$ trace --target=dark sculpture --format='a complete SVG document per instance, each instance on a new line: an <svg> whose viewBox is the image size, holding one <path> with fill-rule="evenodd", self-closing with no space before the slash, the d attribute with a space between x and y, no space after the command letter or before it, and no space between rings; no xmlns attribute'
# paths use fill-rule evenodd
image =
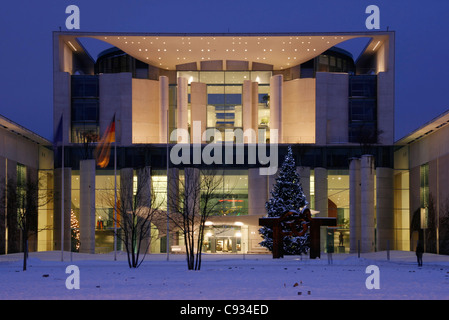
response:
<svg viewBox="0 0 449 320"><path fill-rule="evenodd" d="M273 251L272 249L273 258L281 258L284 256L283 247L283 240L284 236L304 236L308 232L310 232L310 258L312 259L320 257L320 226L336 226L336 218L330 218L312 217L309 208L306 207L300 212L292 210L285 212L281 217L267 217L259 219L259 225L266 226L272 228L273 232Z"/></svg>

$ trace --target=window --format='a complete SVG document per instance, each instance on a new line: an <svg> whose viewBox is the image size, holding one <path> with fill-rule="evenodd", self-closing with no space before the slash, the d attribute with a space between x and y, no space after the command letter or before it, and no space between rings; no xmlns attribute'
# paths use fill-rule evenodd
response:
<svg viewBox="0 0 449 320"><path fill-rule="evenodd" d="M420 168L420 200L421 208L427 208L429 205L429 167L428 162L427 164L421 165Z"/></svg>
<svg viewBox="0 0 449 320"><path fill-rule="evenodd" d="M269 116L269 102L266 98L269 92L269 84L272 73L271 71L230 71L226 72L222 71L180 71L176 76L186 78L189 84L192 82L201 82L207 84L207 113L206 118L207 124L207 128L214 128L222 132L222 137L223 141L233 138L232 136L227 137L224 133L226 129L242 129L243 125L242 94L242 85L245 80L251 80L259 83L259 125L268 130Z"/></svg>
<svg viewBox="0 0 449 320"><path fill-rule="evenodd" d="M377 122L377 76L373 75L358 75L349 77L349 97L348 116L349 124L348 128L349 142L358 143L376 143L378 139Z"/></svg>
<svg viewBox="0 0 449 320"><path fill-rule="evenodd" d="M87 137L90 141L94 141L98 138L99 132L99 80L98 76L90 75L73 75L71 81L71 139L72 143L83 143Z"/></svg>

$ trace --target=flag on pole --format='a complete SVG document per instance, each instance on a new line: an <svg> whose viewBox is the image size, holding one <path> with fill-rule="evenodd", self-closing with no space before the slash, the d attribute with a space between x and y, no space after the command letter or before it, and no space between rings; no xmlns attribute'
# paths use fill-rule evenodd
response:
<svg viewBox="0 0 449 320"><path fill-rule="evenodd" d="M104 168L108 166L110 158L111 143L115 142L115 113L111 123L106 130L95 150L95 156L97 163L98 167Z"/></svg>

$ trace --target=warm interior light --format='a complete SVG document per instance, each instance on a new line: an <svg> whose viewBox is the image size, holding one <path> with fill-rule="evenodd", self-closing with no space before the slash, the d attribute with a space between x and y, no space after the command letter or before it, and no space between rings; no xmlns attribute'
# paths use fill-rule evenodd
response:
<svg viewBox="0 0 449 320"><path fill-rule="evenodd" d="M375 50L380 43L380 42L379 40L373 49L374 52Z"/></svg>
<svg viewBox="0 0 449 320"><path fill-rule="evenodd" d="M77 50L74 46L69 40L68 43L74 51L78 51Z"/></svg>

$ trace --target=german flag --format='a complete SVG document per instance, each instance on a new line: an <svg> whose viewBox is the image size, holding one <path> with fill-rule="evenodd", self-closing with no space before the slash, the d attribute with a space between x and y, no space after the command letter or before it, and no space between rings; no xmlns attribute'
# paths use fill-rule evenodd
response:
<svg viewBox="0 0 449 320"><path fill-rule="evenodd" d="M106 130L95 150L95 156L98 167L104 168L108 166L110 157L110 153L111 143L115 142L115 113L111 123Z"/></svg>

